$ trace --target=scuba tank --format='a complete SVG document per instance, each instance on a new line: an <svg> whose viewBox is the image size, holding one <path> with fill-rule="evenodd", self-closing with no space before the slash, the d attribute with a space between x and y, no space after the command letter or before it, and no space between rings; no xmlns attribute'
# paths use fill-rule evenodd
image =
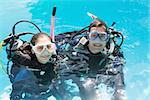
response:
<svg viewBox="0 0 150 100"><path fill-rule="evenodd" d="M14 60L17 60L17 58L14 59L13 56L16 51L20 51L21 53L21 49L19 48L23 47L22 48L30 45L28 44L30 43L28 43L23 40L19 39L21 36L28 35L34 35L35 33L30 32L26 32L16 33L15 31L16 25L18 25L20 23L29 23L36 27L39 32L41 32L41 31L36 24L33 23L29 21L23 20L20 21L16 22L18 23L15 23L12 29L12 33L2 41L1 46L2 47L6 47L6 51L8 60L7 67L7 72L6 72L9 76L11 80L12 76L9 70L10 70L9 65L9 64L12 60L12 62L18 62Z"/></svg>

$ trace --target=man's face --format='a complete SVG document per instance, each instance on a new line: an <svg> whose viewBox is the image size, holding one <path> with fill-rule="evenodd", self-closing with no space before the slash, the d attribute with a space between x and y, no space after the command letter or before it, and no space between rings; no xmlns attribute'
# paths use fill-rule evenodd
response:
<svg viewBox="0 0 150 100"><path fill-rule="evenodd" d="M103 39L99 37L105 35L107 36L109 34L105 34L106 32L106 27L103 25L99 25L102 23L98 22L97 22L95 26L90 29L90 31L89 36L89 45L88 46L91 52L95 53L99 53L100 52L105 48L107 41L106 41ZM94 35L96 34L90 34L91 33L93 33L94 32L98 33L96 36ZM90 39L90 37L94 37L95 36L96 38L92 39Z"/></svg>

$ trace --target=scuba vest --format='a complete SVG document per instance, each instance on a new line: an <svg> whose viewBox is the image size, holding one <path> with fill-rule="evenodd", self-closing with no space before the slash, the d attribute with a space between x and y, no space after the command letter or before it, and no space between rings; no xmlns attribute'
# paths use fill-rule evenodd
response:
<svg viewBox="0 0 150 100"><path fill-rule="evenodd" d="M34 35L34 33L28 32L26 32L15 34L15 26L20 23L22 22L26 22L30 23L36 27L41 34L41 30L33 23L28 21L25 21L23 20L18 22L13 26L12 33L7 38L3 40L4 42L3 46L6 46L7 58L8 58L7 69L7 74L8 74L11 81L12 83L17 73L12 72L13 70L13 68L23 68L21 67L28 69L26 70L32 71L38 80L39 84L47 84L48 81L53 79L57 77L56 76L54 69L54 64L55 60L53 60L57 57L51 56L55 58L53 59L51 59L48 63L44 64L39 63L36 58L35 54L33 54L31 49L30 43L27 42L23 40L19 39L19 37L25 35L29 34ZM12 66L10 68L10 62L12 62Z"/></svg>
<svg viewBox="0 0 150 100"><path fill-rule="evenodd" d="M68 59L72 59L73 61L81 62L83 63L84 59L89 64L87 69L86 65L88 64L85 64L85 69L80 68L83 70L87 70L92 69L89 71L96 71L96 73L102 73L106 74L107 67L108 68L110 68L110 66L116 66L120 64L121 65L122 65L126 62L122 59L117 60L119 59L117 57L125 58L123 57L123 53L120 50L124 40L123 34L115 30L113 26L114 26L115 22L114 22L110 28L107 28L107 32L108 32L110 36L106 46L102 52L101 53L103 54L96 55L90 54L90 53L86 46L87 46L88 42L88 35L89 31L87 28L91 27L89 26L88 26L78 31L68 32L60 34L59 34L55 37L57 38L56 41L58 45L60 43L59 47L63 49L58 50L60 53L61 55L61 51L65 52L67 52L63 54L65 55L66 53L68 57ZM80 69L79 70L75 69L72 69L73 71L67 72L70 73L75 73L75 70L80 71ZM117 41L117 38L121 38L121 41L118 45ZM114 61L114 62L110 64L112 65L106 64L110 61ZM108 71L108 73L113 75L115 73L109 73ZM95 65L92 64L94 63ZM106 66L105 68L103 67ZM99 72L98 70L99 68ZM97 63L99 64L96 64Z"/></svg>
<svg viewBox="0 0 150 100"><path fill-rule="evenodd" d="M23 33L15 34L15 27L18 23L23 22L28 22L32 24L41 32L41 31L34 23L27 21L19 21L14 25L12 30L12 34L9 35L4 41L4 42L3 46L7 46L6 50L8 55L8 59L13 62L15 62L15 58L17 61L17 58L20 54L23 54L23 58L24 57L28 58L25 61L19 60L20 63L29 64L25 62L30 62L31 60L32 53L29 49L32 48L29 46L22 47L25 49L27 49L25 52L20 48L23 43L24 45L25 41L23 42L22 40L22 43L19 39L20 36L28 34L33 34L35 33L27 32ZM60 34L59 33L56 37L56 41L55 42L57 47L57 51L61 53L61 51L63 51L65 52L71 48L75 49L77 47L83 46L87 44L88 42L87 38L88 32L90 30L86 29L92 26L88 26L78 31L68 32ZM104 51L103 53L107 55L105 58L106 59L110 57L113 59L115 59L110 55L114 54L112 55L116 55L120 48L123 43L123 38L124 40L123 36L120 32L116 31L115 31L113 27L114 23L113 22L112 27L108 28L107 32L108 31L110 35L110 39L107 46L109 48L105 50ZM116 43L116 38L119 38L117 37L121 37L122 39L121 43L119 44ZM13 57L13 51L15 51L17 50L18 50L19 54L15 57ZM9 76L9 67L7 67L7 70ZM15 47L18 49L15 50L15 48L13 47Z"/></svg>

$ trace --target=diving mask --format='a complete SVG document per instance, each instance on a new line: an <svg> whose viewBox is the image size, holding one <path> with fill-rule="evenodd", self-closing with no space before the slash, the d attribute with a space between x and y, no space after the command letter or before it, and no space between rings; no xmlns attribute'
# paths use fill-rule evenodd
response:
<svg viewBox="0 0 150 100"><path fill-rule="evenodd" d="M106 32L99 32L95 30L91 31L89 34L89 38L90 40L94 40L99 37L100 39L100 40L104 41L108 41L109 37L109 34Z"/></svg>
<svg viewBox="0 0 150 100"><path fill-rule="evenodd" d="M42 54L46 49L49 53L51 53L55 52L56 48L54 43L49 42L47 43L41 43L37 44L34 46L32 46L33 51L38 54Z"/></svg>

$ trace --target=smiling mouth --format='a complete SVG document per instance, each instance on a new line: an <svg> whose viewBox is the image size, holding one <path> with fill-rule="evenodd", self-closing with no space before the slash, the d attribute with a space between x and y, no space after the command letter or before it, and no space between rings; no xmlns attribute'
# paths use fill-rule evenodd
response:
<svg viewBox="0 0 150 100"><path fill-rule="evenodd" d="M40 56L45 59L49 58L49 55L45 56Z"/></svg>
<svg viewBox="0 0 150 100"><path fill-rule="evenodd" d="M92 44L96 47L101 47L103 45L99 43L94 43L96 44Z"/></svg>

